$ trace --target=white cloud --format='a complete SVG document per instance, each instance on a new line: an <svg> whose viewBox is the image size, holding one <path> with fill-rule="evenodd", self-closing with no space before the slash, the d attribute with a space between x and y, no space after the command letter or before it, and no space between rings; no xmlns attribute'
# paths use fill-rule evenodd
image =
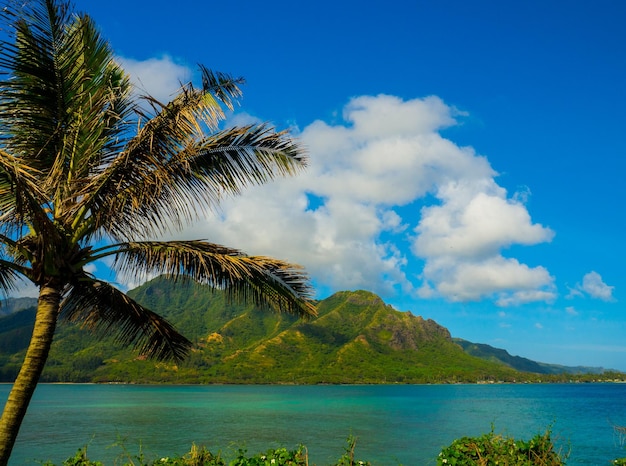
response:
<svg viewBox="0 0 626 466"><path fill-rule="evenodd" d="M600 274L594 271L592 271L584 275L582 282L582 284L577 286L578 290L587 294L588 296L606 301L613 301L613 294L614 286L610 286L604 283Z"/></svg>
<svg viewBox="0 0 626 466"><path fill-rule="evenodd" d="M576 288L574 288L568 287L568 294L566 295L566 299L572 299L578 297L584 297L584 293L578 289Z"/></svg>
<svg viewBox="0 0 626 466"><path fill-rule="evenodd" d="M547 276L545 283L539 286L545 287L545 289L524 290L503 292L498 294L498 298L496 300L496 304L503 307L510 306L514 306L534 302L544 301L545 302L552 302L556 299L557 295L552 284L552 277ZM546 270L539 266L539 271Z"/></svg>
<svg viewBox="0 0 626 466"><path fill-rule="evenodd" d="M452 109L444 104L442 100L435 96L427 97L423 99L416 99L406 102L397 97L385 95L377 96L364 96L353 98L344 109L344 119L353 124L352 128L355 134L369 140L394 136L402 136L410 138L418 134L432 134L442 128L456 124L452 114Z"/></svg>
<svg viewBox="0 0 626 466"><path fill-rule="evenodd" d="M395 96L356 97L344 107L344 124L331 124L321 121L312 122L298 135L310 152L310 166L301 176L246 190L242 196L224 201L222 212L212 214L185 232L185 237L207 238L212 241L238 247L251 254L266 254L303 264L318 284L333 290L363 288L388 296L399 291L426 297L440 296L453 301L492 299L503 306L535 301L551 301L555 296L553 278L544 267L526 265L513 258L504 258L500 251L512 245L531 245L551 240L554 232L533 222L523 202L528 190L512 197L495 181L496 173L487 160L468 147L460 147L440 134L440 130L455 123L456 111L436 97L403 101Z"/></svg>
<svg viewBox="0 0 626 466"><path fill-rule="evenodd" d="M524 203L530 194L526 186L511 196L496 181L497 174L485 157L479 155L470 147L461 147L442 136L441 130L455 124L460 113L435 96L409 100L387 95L353 97L343 109L344 122L332 124L318 120L305 127L298 136L310 152L310 166L302 175L246 190L242 196L224 201L221 211L212 213L178 234L178 238L199 238L240 248L248 253L270 255L304 265L319 286L332 290L364 288L388 297L398 292L426 298L442 297L452 301L491 299L501 306L555 299L554 280L545 267L522 264L515 258L503 256L502 251L513 245L532 245L552 240L553 231L532 221ZM193 74L189 68L168 56L144 60L119 58L119 63L131 74L138 89L166 103ZM591 276L581 286L593 297L611 297L612 289ZM230 123L257 121L256 117L241 113L235 115ZM117 277L124 286L131 286L135 277Z"/></svg>
<svg viewBox="0 0 626 466"><path fill-rule="evenodd" d="M495 294L498 306L507 306L521 304L536 301L550 301L554 299L553 280L548 271L542 267L536 267L532 268L514 259L505 258L499 255L495 255L482 260L467 260L463 257L442 254L435 256L430 256L424 268L424 276L429 282L433 283L438 293L453 301L475 301Z"/></svg>
<svg viewBox="0 0 626 466"><path fill-rule="evenodd" d="M484 159L467 150L456 149L464 159L464 166L473 168L459 172L444 165L439 167L440 180L433 193L440 203L422 208L420 221L415 230L417 235L412 248L416 255L425 259L424 276L441 295L453 300L475 300L494 295L499 306L515 305L535 301L550 301L555 299L554 280L544 267L531 267L501 255L502 250L515 244L530 245L550 241L555 234L549 228L533 223L525 206L520 200L528 196L527 190L508 199L506 191L495 182L495 173Z"/></svg>
<svg viewBox="0 0 626 466"><path fill-rule="evenodd" d="M192 70L188 67L175 61L172 57L165 55L160 58L152 58L145 60L137 60L129 58L118 57L117 61L130 75L133 83L137 90L138 94L146 94L150 95L163 103L168 103L180 88L181 84L189 82L192 78Z"/></svg>
<svg viewBox="0 0 626 466"><path fill-rule="evenodd" d="M485 191L467 192L471 187L447 186L439 187L444 193L439 195L444 204L422 209L422 220L416 229L418 236L415 245L416 253L421 256L451 256L469 258L492 257L505 247L515 244L523 244L530 245L550 240L554 234L540 225L532 224L527 210L522 204L505 198L506 193L495 185L483 187Z"/></svg>

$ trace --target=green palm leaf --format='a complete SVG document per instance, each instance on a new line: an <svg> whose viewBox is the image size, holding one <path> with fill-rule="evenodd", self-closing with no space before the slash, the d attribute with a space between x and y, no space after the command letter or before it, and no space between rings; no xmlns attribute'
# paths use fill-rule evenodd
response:
<svg viewBox="0 0 626 466"><path fill-rule="evenodd" d="M198 282L207 284L226 291L233 298L246 301L252 301L258 306L292 314L307 318L317 314L310 300L312 291L308 281L308 277L300 267L278 260L261 256L248 256L235 249L201 241L171 241L169 242L135 242L122 245L116 254L114 268L124 273L131 273L139 276L158 275L167 275L173 278L188 277Z"/></svg>
<svg viewBox="0 0 626 466"><path fill-rule="evenodd" d="M100 193L109 205L95 208L94 226L101 225L112 237L124 239L145 235L157 235L172 226L179 226L197 218L197 208L203 212L216 207L224 196L240 193L243 187L254 184L261 184L281 176L294 174L305 166L305 153L294 140L266 125L258 125L226 130L189 145L173 154L160 165L153 164L148 161L142 166L139 159L131 166L125 165L123 170L134 172L122 174L129 185L124 189L119 184L114 195L109 192L110 185ZM197 200L190 204L189 199Z"/></svg>
<svg viewBox="0 0 626 466"><path fill-rule="evenodd" d="M72 284L62 304L62 315L66 320L79 323L87 329L98 332L104 335L114 335L119 343L133 345L140 354L161 360L167 359L182 360L187 354L191 347L191 342L175 330L173 326L162 317L137 303L125 294L108 283L93 279L83 279Z"/></svg>
<svg viewBox="0 0 626 466"><path fill-rule="evenodd" d="M0 260L0 291L4 296L8 296L10 292L15 291L17 287L16 284L19 278L19 275L11 264L8 264Z"/></svg>

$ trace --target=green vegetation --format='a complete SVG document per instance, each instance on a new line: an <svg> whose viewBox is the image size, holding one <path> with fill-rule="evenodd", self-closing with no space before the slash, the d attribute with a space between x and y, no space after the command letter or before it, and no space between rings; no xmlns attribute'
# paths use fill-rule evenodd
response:
<svg viewBox="0 0 626 466"><path fill-rule="evenodd" d="M65 323L59 326L42 381L49 382L198 383L281 383L285 384L356 383L558 382L624 379L624 375L611 372L572 374L565 370L559 374L551 374L521 371L506 352L482 345L481 355L470 354L441 325L406 312L400 312L387 305L376 295L363 291L337 293L317 303L318 316L304 323L291 315L260 312L255 306L229 303L224 293L191 281L173 281L164 277L159 277L128 293L137 302L156 311L184 333L193 343L192 352L180 363L156 362L140 357L111 338L97 339L72 324ZM0 381L10 381L20 366L31 328L34 311L25 310L0 319ZM541 365L524 359L524 366L542 370Z"/></svg>
<svg viewBox="0 0 626 466"><path fill-rule="evenodd" d="M479 437L465 437L456 440L449 446L443 449L438 456L437 461L438 466L489 466L493 465L514 466L560 466L566 463L560 453L556 451L549 430L542 434L538 434L527 441L496 434L492 431Z"/></svg>
<svg viewBox="0 0 626 466"><path fill-rule="evenodd" d="M549 430L542 434L537 434L529 440L522 440L497 434L493 431L477 437L464 437L454 441L440 452L436 460L438 466L560 466L564 465L568 454L562 454L556 450ZM282 448L270 449L264 452L249 456L245 450L241 449L231 458L226 458L220 453L215 454L204 447L193 446L187 454L177 457L150 458L141 452L134 456L124 449L123 454L116 460L115 464L127 466L309 466L308 452L306 447L302 445L293 450ZM332 466L372 466L372 463L357 458L355 454L356 438L350 435L344 454ZM86 448L78 450L76 454L65 461L62 466L104 466L101 462L89 459ZM612 464L624 465L623 459L617 459ZM43 466L55 466L46 462Z"/></svg>
<svg viewBox="0 0 626 466"><path fill-rule="evenodd" d="M488 433L475 437L463 437L455 440L448 446L443 448L436 459L437 466L564 466L570 453L560 451L553 442L550 429L537 434L528 440L519 439L495 433L492 425L492 430ZM249 455L245 449L239 449L235 452L225 455L220 452L214 453L203 446L192 445L189 452L181 456L169 457L151 456L144 453L140 446L138 454L130 452L124 444L115 443L114 447L121 447L121 452L115 461L115 465L132 466L309 466L308 450L303 444L292 450L283 447L269 449L265 452ZM357 438L349 435L344 452L332 466L374 466L371 462L359 459L355 452L356 448ZM104 466L102 462L88 458L86 447L78 450L76 454L63 462L63 466ZM618 458L609 463L621 466L626 465L626 458ZM624 427L616 427L619 435L623 435ZM54 466L53 463L47 462L43 466Z"/></svg>
<svg viewBox="0 0 626 466"><path fill-rule="evenodd" d="M502 362L511 367L524 372L529 372L541 374L601 374L606 371L600 367L577 366L573 367L537 362L518 356L511 356L506 350L495 348L485 344L474 343L454 337L453 341L458 344L469 354L485 359Z"/></svg>
<svg viewBox="0 0 626 466"><path fill-rule="evenodd" d="M309 466L308 452L305 446L301 445L293 450L282 448L271 449L248 457L247 450L239 449L233 459L226 459L219 453L215 454L203 447L193 445L189 453L179 457L162 457L154 459L149 458L141 452L137 455L129 454L126 449L115 464L127 466ZM355 459L356 438L350 435L345 452L333 466L371 466L371 462ZM63 466L103 466L102 462L91 460L87 455L87 448L77 450L76 454L63 462ZM44 466L54 466L53 463L44 463Z"/></svg>

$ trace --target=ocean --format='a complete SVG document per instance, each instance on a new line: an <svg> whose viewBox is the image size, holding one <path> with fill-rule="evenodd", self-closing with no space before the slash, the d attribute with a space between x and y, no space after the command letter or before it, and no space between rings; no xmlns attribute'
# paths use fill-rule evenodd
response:
<svg viewBox="0 0 626 466"><path fill-rule="evenodd" d="M128 457L153 459L187 453L193 442L231 459L240 447L252 454L278 447L296 448L300 443L307 446L311 465L331 465L343 454L348 436L357 436L356 457L379 466L410 466L433 465L439 452L456 438L483 434L491 431L526 439L549 428L559 449L569 454L568 465L608 465L612 459L626 455L626 450L613 427L626 425L626 384L597 384L398 385L246 386L145 386L137 385L43 384L38 387L19 436L10 465L39 464L49 460L59 465L79 448L86 446L90 458L109 465L120 464ZM0 385L0 399L6 400L10 385Z"/></svg>

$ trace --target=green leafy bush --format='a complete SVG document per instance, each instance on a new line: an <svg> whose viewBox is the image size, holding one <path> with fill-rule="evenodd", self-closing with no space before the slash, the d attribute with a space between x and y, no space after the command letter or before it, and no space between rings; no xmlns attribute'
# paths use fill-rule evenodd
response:
<svg viewBox="0 0 626 466"><path fill-rule="evenodd" d="M520 440L496 434L492 431L479 437L464 437L453 441L451 445L443 449L438 456L437 461L438 466L489 466L493 465L514 466L560 466L565 464L559 453L555 451L549 430L542 434L538 434L528 441Z"/></svg>
<svg viewBox="0 0 626 466"><path fill-rule="evenodd" d="M228 462L222 458L220 454L215 455L204 447L199 447L194 444L188 453L179 457L164 457L154 460L147 460L143 452L136 456L130 456L124 447L124 466L309 466L307 448L301 445L296 450L289 450L285 448L270 449L263 453L248 456L245 449L239 449L236 458ZM344 455L337 461L336 466L371 466L371 463L354 459L354 454L356 443L356 437L349 436ZM101 462L89 460L86 449L79 449L74 456L64 461L63 466L104 466ZM51 463L45 463L44 466L55 466Z"/></svg>
<svg viewBox="0 0 626 466"><path fill-rule="evenodd" d="M175 466L226 466L226 464L219 454L215 455L204 447L199 447L194 444L191 449L190 452L181 457L167 458L168 457L161 458L153 462L152 465Z"/></svg>
<svg viewBox="0 0 626 466"><path fill-rule="evenodd" d="M87 456L87 449L85 448L83 449L78 449L77 453L63 462L63 466L103 466L103 463L96 461L91 461ZM49 462L45 462L42 466L54 466L54 464Z"/></svg>
<svg viewBox="0 0 626 466"><path fill-rule="evenodd" d="M256 455L252 457L245 457L245 451L240 450L238 457L227 465L230 466L272 466L276 465L295 466L307 466L308 462L307 453L305 448L301 446L296 450L290 451L284 448L274 449L270 449L265 453Z"/></svg>

